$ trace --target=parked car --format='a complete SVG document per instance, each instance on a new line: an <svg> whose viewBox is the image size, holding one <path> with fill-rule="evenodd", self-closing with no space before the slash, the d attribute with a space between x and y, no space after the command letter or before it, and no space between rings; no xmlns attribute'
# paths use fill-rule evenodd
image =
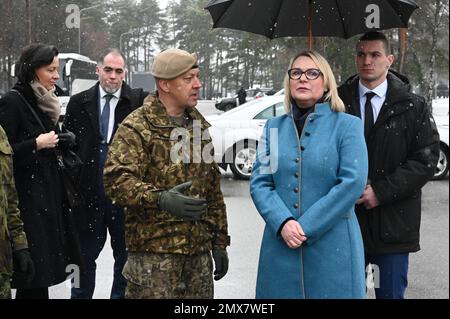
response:
<svg viewBox="0 0 450 319"><path fill-rule="evenodd" d="M435 174L433 178L434 180L438 180L442 179L446 177L449 171L449 121L448 116L442 117L435 116L436 123L440 137L440 151L439 158Z"/></svg>
<svg viewBox="0 0 450 319"><path fill-rule="evenodd" d="M439 98L434 100L433 101L433 113L434 119L436 123L440 137L440 153L438 162L433 180L442 179L446 177L449 171L449 106L449 98Z"/></svg>
<svg viewBox="0 0 450 319"><path fill-rule="evenodd" d="M250 179L253 163L256 157L256 148L266 121L275 116L279 116L285 114L284 107L284 94L278 94L251 101L219 115L207 116L206 118L212 126L209 130L215 150L214 159L225 171L229 165L234 176L239 179ZM433 179L442 179L448 174L449 168L449 130L448 115L446 116L435 116L435 120L437 125L440 136L440 144L441 148L439 161L436 168L436 172Z"/></svg>
<svg viewBox="0 0 450 319"><path fill-rule="evenodd" d="M219 110L224 111L228 111L234 108L238 105L238 96L237 94L233 96L234 97L220 99L215 105L215 107ZM246 91L247 95L246 100L247 102L252 100L255 99L259 98L275 93L274 89L268 88L259 88L255 89L247 89Z"/></svg>
<svg viewBox="0 0 450 319"><path fill-rule="evenodd" d="M253 163L256 157L256 147L266 121L272 117L284 114L284 96L280 95L278 96L268 96L248 102L229 111L215 116L206 117L212 126L209 130L215 150L214 159L225 171L229 165L235 177L239 179L250 179Z"/></svg>

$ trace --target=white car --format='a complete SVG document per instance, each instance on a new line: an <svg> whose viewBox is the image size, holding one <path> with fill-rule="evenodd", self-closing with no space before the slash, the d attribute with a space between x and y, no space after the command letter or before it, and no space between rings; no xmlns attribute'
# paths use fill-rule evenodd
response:
<svg viewBox="0 0 450 319"><path fill-rule="evenodd" d="M448 161L449 155L449 125L447 120L447 125L437 125L440 137L440 153L438 162L435 174L433 179L438 180L436 179L441 179L445 178L449 170L449 159Z"/></svg>
<svg viewBox="0 0 450 319"><path fill-rule="evenodd" d="M449 169L449 120L448 115L444 116L434 116L434 117L440 137L440 153L438 162L433 180L437 180L442 179L446 177L448 173Z"/></svg>
<svg viewBox="0 0 450 319"><path fill-rule="evenodd" d="M256 155L256 147L266 121L272 117L281 115L285 113L283 104L284 98L283 94L278 96L267 96L263 98L253 100L217 116L209 116L205 117L212 126L209 130L215 150L214 159L225 170L229 164L231 170L236 178L243 179L250 179L252 168Z"/></svg>
<svg viewBox="0 0 450 319"><path fill-rule="evenodd" d="M448 162L449 154L449 98L438 98L433 101L433 113L434 119L436 123L440 137L440 153L438 162L433 180L444 179L447 175L449 170L449 160Z"/></svg>
<svg viewBox="0 0 450 319"><path fill-rule="evenodd" d="M284 107L284 94L279 95L269 96L249 102L227 112L217 115L207 116L206 118L212 126L209 131L213 142L215 152L214 159L224 170L229 166L235 177L241 179L250 179L253 163L256 156L256 148L266 121L275 116L285 114ZM440 156L434 179L441 179L445 177L449 170L449 128L448 115L434 115L440 136Z"/></svg>

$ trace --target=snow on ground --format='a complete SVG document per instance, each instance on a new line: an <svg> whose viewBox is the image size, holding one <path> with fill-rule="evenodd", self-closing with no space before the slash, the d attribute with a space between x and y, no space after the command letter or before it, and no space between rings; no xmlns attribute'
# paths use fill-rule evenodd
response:
<svg viewBox="0 0 450 319"><path fill-rule="evenodd" d="M433 100L433 105L432 103L433 111L433 115L437 125L448 125L449 123L449 98L440 98Z"/></svg>

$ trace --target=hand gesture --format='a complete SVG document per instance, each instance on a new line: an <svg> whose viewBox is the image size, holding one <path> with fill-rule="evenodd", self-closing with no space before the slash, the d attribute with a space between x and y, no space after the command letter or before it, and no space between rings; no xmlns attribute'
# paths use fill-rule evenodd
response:
<svg viewBox="0 0 450 319"><path fill-rule="evenodd" d="M290 221L286 222L281 231L281 235L284 240L288 246L288 247L293 249L297 248L301 246L303 242L307 240L307 238L300 224L295 220L288 220Z"/></svg>
<svg viewBox="0 0 450 319"><path fill-rule="evenodd" d="M200 218L206 212L207 208L207 201L204 199L198 199L184 195L183 193L192 186L192 181L188 181L188 182L178 185L167 191L162 192L160 196L159 203L159 208L183 219L190 220L196 220Z"/></svg>
<svg viewBox="0 0 450 319"><path fill-rule="evenodd" d="M40 134L36 139L36 144L37 150L39 150L49 148L53 148L57 146L58 144L59 139L57 133L56 135L54 131L52 131L44 134Z"/></svg>

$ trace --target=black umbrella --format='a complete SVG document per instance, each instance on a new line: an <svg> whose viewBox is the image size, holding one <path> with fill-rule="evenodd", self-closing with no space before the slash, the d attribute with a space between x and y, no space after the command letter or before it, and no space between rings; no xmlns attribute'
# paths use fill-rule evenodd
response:
<svg viewBox="0 0 450 319"><path fill-rule="evenodd" d="M418 7L414 0L211 0L206 7L212 16L214 29L220 27L241 30L263 35L269 38L308 36L310 48L313 36L329 36L346 38L373 30L381 30L393 28L407 28L410 16Z"/></svg>

